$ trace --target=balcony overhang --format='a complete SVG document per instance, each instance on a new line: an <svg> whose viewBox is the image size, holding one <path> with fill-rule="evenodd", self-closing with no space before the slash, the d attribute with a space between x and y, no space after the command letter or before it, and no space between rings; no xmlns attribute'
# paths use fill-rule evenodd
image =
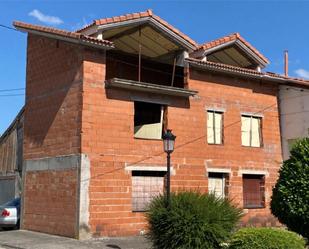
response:
<svg viewBox="0 0 309 249"><path fill-rule="evenodd" d="M161 85L154 84L150 83L141 82L130 80L115 78L105 81L105 87L108 88L114 88L130 90L141 92L153 93L163 95L164 95L187 98L191 96L195 96L198 92L199 91L185 89L176 87Z"/></svg>

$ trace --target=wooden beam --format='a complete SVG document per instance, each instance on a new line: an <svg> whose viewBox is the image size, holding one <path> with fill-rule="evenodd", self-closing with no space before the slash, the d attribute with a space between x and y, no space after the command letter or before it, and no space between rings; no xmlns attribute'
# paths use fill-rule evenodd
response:
<svg viewBox="0 0 309 249"><path fill-rule="evenodd" d="M244 67L244 65L243 65L237 61L225 51L223 50L221 51L231 60L235 63L237 63L235 64L241 67Z"/></svg>
<svg viewBox="0 0 309 249"><path fill-rule="evenodd" d="M149 49L147 50L153 51L151 52L157 55L159 54L154 50L149 47L143 43L142 47L143 45L143 47ZM129 35L128 37L138 43L139 43L139 41L135 39L132 35Z"/></svg>
<svg viewBox="0 0 309 249"><path fill-rule="evenodd" d="M175 71L176 63L176 55L175 53L174 59L173 68L172 75L172 79L171 86L175 85L174 84Z"/></svg>
<svg viewBox="0 0 309 249"><path fill-rule="evenodd" d="M142 51L141 40L141 27L139 27L139 60L138 75L138 81L141 82L141 55Z"/></svg>
<svg viewBox="0 0 309 249"><path fill-rule="evenodd" d="M122 44L130 49L137 54L139 53L138 49L137 51L136 48L133 47L126 43L120 39L118 39L116 43L118 42Z"/></svg>
<svg viewBox="0 0 309 249"><path fill-rule="evenodd" d="M144 27L146 25L144 24L145 25L135 26L129 29L122 32L116 34L110 37L105 38L109 40L111 41L119 38L123 36L130 35L134 33L139 32L140 28Z"/></svg>

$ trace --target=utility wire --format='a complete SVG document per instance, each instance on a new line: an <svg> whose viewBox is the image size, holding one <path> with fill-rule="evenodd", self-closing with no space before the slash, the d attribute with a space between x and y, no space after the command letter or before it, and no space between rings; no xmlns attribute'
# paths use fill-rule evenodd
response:
<svg viewBox="0 0 309 249"><path fill-rule="evenodd" d="M25 88L13 88L11 89L0 89L0 92L5 92L18 91L25 90Z"/></svg>
<svg viewBox="0 0 309 249"><path fill-rule="evenodd" d="M1 24L0 23L0 27L11 30L19 32L16 28L11 27Z"/></svg>
<svg viewBox="0 0 309 249"><path fill-rule="evenodd" d="M7 97L20 96L25 96L25 94L1 94L0 97Z"/></svg>
<svg viewBox="0 0 309 249"><path fill-rule="evenodd" d="M101 177L102 176L124 169L129 166L133 166L137 164L145 161L154 157L159 156L166 153L163 150L162 152L152 155L145 157L132 163L130 163L124 166L125 167L120 167L110 171L107 171L107 172L95 175L92 179ZM186 146L202 139L206 137L207 136L206 134L204 135L197 137L175 147L174 151L178 149ZM265 111L276 106L278 104L276 103L275 103L260 110L252 114L253 116ZM223 127L223 129L226 129L231 127L241 122L241 120L240 120L233 122ZM90 178L82 180L85 181L90 180ZM103 156L105 155L100 155Z"/></svg>
<svg viewBox="0 0 309 249"><path fill-rule="evenodd" d="M101 177L102 176L119 171L120 170L124 169L129 166L133 166L137 164L145 161L157 156L159 156L163 154L165 154L165 152L161 152L143 158L132 163L130 163L124 166L125 167L120 167L107 172L95 175L92 179ZM174 151L178 149L186 146L202 139L206 138L207 134L200 136L183 143L175 147ZM274 107L278 104L276 103L274 104L273 104L253 113L252 116L259 114L260 114L265 111ZM226 125L222 128L223 130L231 127L241 122L241 119ZM295 96L290 97L283 98L280 100L286 99L295 98ZM85 181L90 180L90 178L82 180ZM303 96L299 96L297 97L301 97ZM99 156L103 156L105 155L101 155ZM275 116L278 117L280 116Z"/></svg>

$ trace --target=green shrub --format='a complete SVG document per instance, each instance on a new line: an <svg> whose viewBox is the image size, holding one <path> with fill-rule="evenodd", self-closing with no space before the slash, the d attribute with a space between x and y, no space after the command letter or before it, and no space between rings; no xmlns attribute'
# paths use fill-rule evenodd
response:
<svg viewBox="0 0 309 249"><path fill-rule="evenodd" d="M271 209L273 214L278 218L280 222L284 224L291 230L300 234L308 239L309 237L309 137L296 142L291 151L291 156L289 160L284 161L283 165L279 172L279 178L273 190L273 194L271 202Z"/></svg>
<svg viewBox="0 0 309 249"><path fill-rule="evenodd" d="M171 195L171 205L169 209L165 208L166 201L164 196L160 196L154 199L150 205L147 217L149 224L149 237L153 244L154 248L163 249L213 249L220 248L221 243L230 237L231 232L241 216L241 210L233 206L229 200L217 198L212 194L208 195L194 192L184 192Z"/></svg>
<svg viewBox="0 0 309 249"><path fill-rule="evenodd" d="M287 230L271 228L244 228L236 232L230 241L228 249L305 249L305 242L300 236L295 233L287 231Z"/></svg>

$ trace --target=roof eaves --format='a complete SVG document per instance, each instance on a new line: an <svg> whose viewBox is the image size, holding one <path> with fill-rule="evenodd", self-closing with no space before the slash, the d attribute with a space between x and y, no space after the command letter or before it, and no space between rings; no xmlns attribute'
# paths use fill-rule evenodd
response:
<svg viewBox="0 0 309 249"><path fill-rule="evenodd" d="M281 75L273 73L267 72L259 72L255 70L251 69L243 68L229 65L218 63L206 61L203 61L191 58L186 58L185 61L187 62L191 65L196 66L199 68L205 69L213 71L248 77L257 79L261 79L273 81L283 84L291 84L309 87L309 81L304 79L288 77Z"/></svg>
<svg viewBox="0 0 309 249"><path fill-rule="evenodd" d="M129 24L133 23L137 23L141 21L152 21L152 23L159 24L177 35L183 40L185 41L184 43L193 50L197 49L198 45L195 41L188 36L183 33L158 16L154 15L152 11L152 10L149 9L143 12L140 12L107 18L100 19L93 21L94 22L81 29L77 31L79 32L83 32L90 28L94 26L98 26L100 29L105 28L113 27L117 25Z"/></svg>
<svg viewBox="0 0 309 249"><path fill-rule="evenodd" d="M18 30L35 34L40 35L51 38L62 40L69 42L80 44L87 46L103 49L109 49L114 48L114 44L112 42L105 40L98 39L93 37L87 36L79 33L62 30L44 26L34 25L26 23L15 21L13 24Z"/></svg>
<svg viewBox="0 0 309 249"><path fill-rule="evenodd" d="M259 58L259 62L263 65L269 64L269 60L248 42L238 33L234 33L229 35L207 42L199 46L196 52L203 50L208 52L209 51L213 51L217 49L219 49L225 46L235 42L239 45L244 45L241 47L249 49L252 53L251 55L255 56ZM243 44L237 43L238 42L236 41L239 41Z"/></svg>
<svg viewBox="0 0 309 249"><path fill-rule="evenodd" d="M14 119L9 126L3 133L3 134L0 135L0 144L10 132L22 118L24 113L25 107L26 106L23 106Z"/></svg>

